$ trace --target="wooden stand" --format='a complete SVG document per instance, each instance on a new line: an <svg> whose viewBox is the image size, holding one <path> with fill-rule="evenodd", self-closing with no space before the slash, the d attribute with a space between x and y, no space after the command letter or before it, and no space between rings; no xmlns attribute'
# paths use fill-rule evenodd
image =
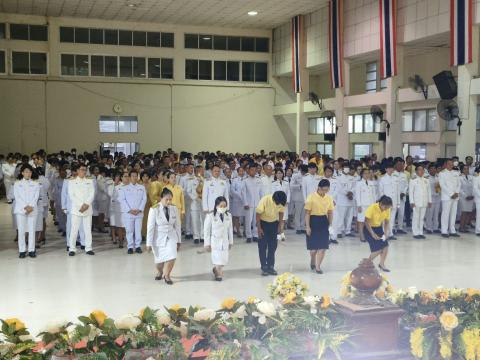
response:
<svg viewBox="0 0 480 360"><path fill-rule="evenodd" d="M351 340L353 345L344 352L342 352L342 358L350 360L365 359L371 360L376 359L380 360L395 359L411 359L409 353L401 352L398 346L399 332L399 327L398 320L405 312L397 306L388 303L383 306L366 306L353 304L347 301L341 300L335 301L337 311L344 315L346 320L346 325L353 333Z"/></svg>

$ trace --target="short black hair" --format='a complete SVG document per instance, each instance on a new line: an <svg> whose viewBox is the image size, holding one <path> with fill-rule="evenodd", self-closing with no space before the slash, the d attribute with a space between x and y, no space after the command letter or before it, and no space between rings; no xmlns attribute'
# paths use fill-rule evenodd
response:
<svg viewBox="0 0 480 360"><path fill-rule="evenodd" d="M287 197L286 193L282 191L275 191L272 196L273 201L278 205L286 206Z"/></svg>
<svg viewBox="0 0 480 360"><path fill-rule="evenodd" d="M308 169L309 169L313 168L318 169L318 166L314 163L312 162L308 164Z"/></svg>
<svg viewBox="0 0 480 360"><path fill-rule="evenodd" d="M378 202L382 205L385 206L392 206L393 204L392 200L389 196L383 195L379 200Z"/></svg>
<svg viewBox="0 0 480 360"><path fill-rule="evenodd" d="M160 198L164 198L164 197L169 195L173 197L173 194L171 190L170 190L166 187L164 187L160 195Z"/></svg>
<svg viewBox="0 0 480 360"><path fill-rule="evenodd" d="M326 187L330 187L330 181L327 179L323 179L318 183L318 187L321 188Z"/></svg>

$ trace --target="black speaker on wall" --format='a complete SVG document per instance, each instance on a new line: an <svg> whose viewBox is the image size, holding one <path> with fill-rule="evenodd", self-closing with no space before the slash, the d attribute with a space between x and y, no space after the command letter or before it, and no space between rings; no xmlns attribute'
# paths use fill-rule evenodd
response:
<svg viewBox="0 0 480 360"><path fill-rule="evenodd" d="M457 84L455 80L451 71L443 71L432 77L436 86L441 99L454 99L457 95Z"/></svg>
<svg viewBox="0 0 480 360"><path fill-rule="evenodd" d="M378 141L386 141L386 132L379 132L378 135Z"/></svg>
<svg viewBox="0 0 480 360"><path fill-rule="evenodd" d="M324 141L328 141L333 142L335 141L335 134L324 134Z"/></svg>

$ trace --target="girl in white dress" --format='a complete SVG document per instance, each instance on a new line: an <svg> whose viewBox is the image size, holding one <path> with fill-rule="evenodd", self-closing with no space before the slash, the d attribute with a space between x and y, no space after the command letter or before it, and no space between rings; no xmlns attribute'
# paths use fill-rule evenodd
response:
<svg viewBox="0 0 480 360"><path fill-rule="evenodd" d="M214 211L206 216L204 224L204 246L207 251L211 251L211 258L214 266L213 271L216 281L221 281L223 277L223 268L228 262L229 251L233 244L233 235L232 216L227 210L227 200L222 196L218 196L215 201Z"/></svg>
<svg viewBox="0 0 480 360"><path fill-rule="evenodd" d="M287 196L287 202L285 208L284 215L284 219L288 219L289 215L288 208L289 210L290 196L290 184L288 181L284 180L284 173L282 169L278 167L275 171L275 180L272 184L272 191L273 193L277 191L284 191ZM278 239L282 241L285 241L285 235L283 232L280 234L278 234Z"/></svg>
<svg viewBox="0 0 480 360"><path fill-rule="evenodd" d="M177 208L172 203L173 194L169 189L164 188L160 196L160 201L150 209L148 216L147 229L147 240L146 238L147 251L153 251L155 263L158 272L154 280L161 280L163 277L168 286L173 284L170 276L177 256L177 252L180 247L181 239L181 230L180 215Z"/></svg>

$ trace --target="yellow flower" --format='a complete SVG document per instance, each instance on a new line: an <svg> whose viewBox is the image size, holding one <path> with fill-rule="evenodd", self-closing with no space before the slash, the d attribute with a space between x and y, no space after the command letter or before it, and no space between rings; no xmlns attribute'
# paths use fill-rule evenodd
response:
<svg viewBox="0 0 480 360"><path fill-rule="evenodd" d="M394 293L394 289L392 285L389 284L388 286L387 284L386 291L389 295L390 294Z"/></svg>
<svg viewBox="0 0 480 360"><path fill-rule="evenodd" d="M422 358L423 356L423 349L424 333L424 329L422 328L417 328L411 333L410 338L411 353L417 358Z"/></svg>
<svg viewBox="0 0 480 360"><path fill-rule="evenodd" d="M174 304L174 305L170 307L171 312L172 311L177 312L181 309L181 306L178 304Z"/></svg>
<svg viewBox="0 0 480 360"><path fill-rule="evenodd" d="M249 304L255 304L257 300L258 299L254 296L249 296L247 302Z"/></svg>
<svg viewBox="0 0 480 360"><path fill-rule="evenodd" d="M375 295L377 298L382 300L385 299L385 290L381 289L378 289L375 293Z"/></svg>
<svg viewBox="0 0 480 360"><path fill-rule="evenodd" d="M328 309L332 303L331 298L328 294L324 295L323 294L320 307L323 309Z"/></svg>
<svg viewBox="0 0 480 360"><path fill-rule="evenodd" d="M351 272L348 272L342 279L341 285L342 284L343 286L347 286L351 284L350 280Z"/></svg>
<svg viewBox="0 0 480 360"><path fill-rule="evenodd" d="M441 336L439 337L440 349L440 354L443 360L444 359L450 359L452 355L452 334L448 332L447 336Z"/></svg>
<svg viewBox="0 0 480 360"><path fill-rule="evenodd" d="M99 326L101 326L103 325L105 320L107 317L107 316L103 311L99 310L95 310L91 312L90 317L92 319L96 321Z"/></svg>
<svg viewBox="0 0 480 360"><path fill-rule="evenodd" d="M341 288L341 296L345 298L350 296L350 292L348 288L348 287L345 286Z"/></svg>
<svg viewBox="0 0 480 360"><path fill-rule="evenodd" d="M439 319L442 326L446 331L451 331L457 327L459 322L458 323L458 318L454 313L449 311L444 311L446 312L443 312Z"/></svg>
<svg viewBox="0 0 480 360"><path fill-rule="evenodd" d="M142 320L144 316L144 314L145 308L142 308L139 313L139 316Z"/></svg>
<svg viewBox="0 0 480 360"><path fill-rule="evenodd" d="M234 306L237 302L238 301L234 298L230 297L231 298L226 298L222 303L221 305L222 309L231 310L232 310Z"/></svg>
<svg viewBox="0 0 480 360"><path fill-rule="evenodd" d="M480 358L480 327L475 329L464 329L461 335L462 340L464 344L465 353L464 354L466 360L475 360Z"/></svg>
<svg viewBox="0 0 480 360"><path fill-rule="evenodd" d="M295 303L296 294L293 292L289 292L284 298L282 302L285 306L287 304L291 304Z"/></svg>
<svg viewBox="0 0 480 360"><path fill-rule="evenodd" d="M427 291L420 291L420 302L425 305L426 305L433 299L433 295Z"/></svg>
<svg viewBox="0 0 480 360"><path fill-rule="evenodd" d="M6 324L10 326L10 325L15 324L15 331L19 331L24 329L26 328L24 323L20 320L16 318L12 318L4 320Z"/></svg>

